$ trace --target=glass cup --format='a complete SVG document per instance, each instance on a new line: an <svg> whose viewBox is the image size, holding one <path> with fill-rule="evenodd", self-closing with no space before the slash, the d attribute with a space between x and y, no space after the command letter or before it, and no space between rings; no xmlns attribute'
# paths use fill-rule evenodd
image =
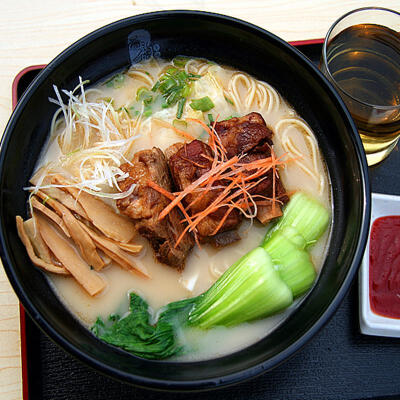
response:
<svg viewBox="0 0 400 400"><path fill-rule="evenodd" d="M320 69L335 87L349 110L357 126L366 153L368 165L374 165L386 158L397 144L400 133L400 13L385 8L368 7L352 11L339 18L332 26L328 32L324 42Z"/></svg>

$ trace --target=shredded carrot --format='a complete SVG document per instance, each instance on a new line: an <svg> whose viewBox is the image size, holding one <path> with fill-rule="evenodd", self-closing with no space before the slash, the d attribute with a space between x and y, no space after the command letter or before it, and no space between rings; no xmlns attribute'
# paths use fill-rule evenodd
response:
<svg viewBox="0 0 400 400"><path fill-rule="evenodd" d="M171 128L177 133L183 137L190 140L195 140L196 138L192 136L192 135L187 132L176 128L172 125L171 124Z"/></svg>
<svg viewBox="0 0 400 400"><path fill-rule="evenodd" d="M233 165L238 161L238 157L236 156L231 159L219 165L215 168L208 171L195 181L189 185L175 197L175 198L160 214L159 218L160 220L164 218L187 194L191 193L194 189L210 179L214 175L218 173L223 170L226 170L229 166Z"/></svg>
<svg viewBox="0 0 400 400"><path fill-rule="evenodd" d="M148 181L148 186L152 188L169 199L172 200L175 198L174 195L154 182L152 181ZM188 221L186 222L192 221L190 217L183 206L181 202L177 205L182 212L185 218L186 219L182 222ZM182 233L178 238L174 246L175 249L179 244L183 238L186 233L188 232L189 226L187 226ZM200 248L200 245L196 232L193 232L196 243Z"/></svg>
<svg viewBox="0 0 400 400"><path fill-rule="evenodd" d="M210 214L210 210L211 210L219 204L226 199L227 195L231 192L231 190L237 182L237 180L231 182L219 195L207 208L196 214L196 220L194 221L189 222L189 227L192 229L196 227L202 220Z"/></svg>
<svg viewBox="0 0 400 400"><path fill-rule="evenodd" d="M191 118L187 118L186 120L191 122L195 122L201 125L205 130L208 134L211 134L211 131L209 127L202 121L198 119Z"/></svg>
<svg viewBox="0 0 400 400"><path fill-rule="evenodd" d="M187 118L187 121L195 122L201 125L209 135L209 139L208 143L213 151L214 151L215 157L213 161L213 167L214 167L219 157L222 159L226 159L226 150L221 141L217 133L216 134L215 128L219 115L218 115L214 122L213 126L211 128L202 121L198 119Z"/></svg>
<svg viewBox="0 0 400 400"><path fill-rule="evenodd" d="M158 185L154 182L153 181L149 181L148 180L147 185L166 197L171 200L174 200L174 195L165 189ZM190 219L189 215L187 214L185 209L181 203L179 203L178 206L184 215L187 220L189 221Z"/></svg>
<svg viewBox="0 0 400 400"><path fill-rule="evenodd" d="M216 228L215 229L212 234L213 235L217 234L218 232L221 228L230 214L233 209L233 207L229 207L227 211L225 213L223 217L220 221Z"/></svg>
<svg viewBox="0 0 400 400"><path fill-rule="evenodd" d="M187 132L179 129L175 127L167 122L166 121L154 118L153 120L159 124L167 128L172 129L178 134L183 137L189 140L193 140L197 139Z"/></svg>
<svg viewBox="0 0 400 400"><path fill-rule="evenodd" d="M276 195L276 173L277 173L275 164L274 163L275 159L275 155L273 150L271 147L271 155L273 167L273 187L272 191L273 195L272 204L272 214L275 214L276 209L275 205Z"/></svg>
<svg viewBox="0 0 400 400"><path fill-rule="evenodd" d="M204 169L209 167L206 165L202 165L198 163L183 156L181 156L181 158L190 163L198 167Z"/></svg>
<svg viewBox="0 0 400 400"><path fill-rule="evenodd" d="M234 209L238 210L249 218L254 218L257 214L257 206L271 206L274 214L276 205L283 203L276 194L278 172L277 167L284 166L295 159L288 159L286 153L277 158L271 146L271 156L247 162L242 161L245 155L227 158L227 152L220 139L215 129L219 115L212 126L208 126L201 120L188 118L187 121L195 122L202 126L209 136L208 143L213 152L213 157L202 154L203 157L211 163L210 169L180 192L171 193L160 187L153 182L149 182L149 186L166 196L171 201L165 209L158 216L161 221L173 208L178 207L183 214L187 225L177 240L175 247L179 244L187 232L192 232L198 243L197 226L207 217L219 210L224 209L224 213L218 224L212 233L213 236L218 233ZM255 187L272 175L272 196L268 197L258 194L251 194ZM195 205L211 192L215 193L206 208L194 213ZM202 165L191 160L185 159L200 168L208 168L208 165ZM195 193L199 194L188 200L187 196Z"/></svg>

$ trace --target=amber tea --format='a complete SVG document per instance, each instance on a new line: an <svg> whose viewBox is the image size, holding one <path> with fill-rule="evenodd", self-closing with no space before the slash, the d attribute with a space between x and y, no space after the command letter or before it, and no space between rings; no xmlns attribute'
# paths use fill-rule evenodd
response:
<svg viewBox="0 0 400 400"><path fill-rule="evenodd" d="M396 145L400 132L400 34L394 30L384 26L373 24L358 24L345 29L327 43L326 64L329 70L328 76L336 85L352 116L358 128L366 152L369 165L381 161L392 149Z"/></svg>

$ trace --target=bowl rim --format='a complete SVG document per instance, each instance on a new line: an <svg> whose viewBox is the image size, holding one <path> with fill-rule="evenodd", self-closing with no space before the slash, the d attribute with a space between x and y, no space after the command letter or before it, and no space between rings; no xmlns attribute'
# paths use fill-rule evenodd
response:
<svg viewBox="0 0 400 400"><path fill-rule="evenodd" d="M355 125L344 103L332 85L305 55L282 39L261 27L237 18L221 14L204 11L180 10L165 10L135 15L121 19L99 28L83 37L69 46L53 59L38 75L32 82L19 101L8 122L0 143L0 170L3 169L5 152L16 122L37 86L47 79L49 73L77 50L108 33L150 19L164 18L174 16L186 16L212 19L218 22L234 25L272 39L289 52L293 53L316 76L341 109L341 113L351 129L351 137L356 153L357 163L360 168L362 191L363 207L359 238L355 247L353 259L342 284L330 304L307 332L278 354L269 359L243 370L227 374L223 376L186 381L143 377L122 371L98 360L87 353L78 349L52 327L40 314L35 306L22 288L9 259L4 237L0 234L0 254L6 274L23 306L34 321L47 336L66 351L81 361L100 372L115 379L141 387L149 389L194 391L212 389L218 387L224 387L256 377L266 371L276 367L292 356L306 344L322 327L332 316L347 292L351 284L360 264L368 235L371 206L371 196L367 163L361 140L359 136ZM195 362L205 365L207 360Z"/></svg>

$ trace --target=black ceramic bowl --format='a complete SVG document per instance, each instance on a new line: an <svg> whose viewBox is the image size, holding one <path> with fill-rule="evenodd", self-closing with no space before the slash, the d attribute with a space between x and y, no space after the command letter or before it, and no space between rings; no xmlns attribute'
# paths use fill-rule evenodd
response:
<svg viewBox="0 0 400 400"><path fill-rule="evenodd" d="M266 31L250 24L228 17L203 12L167 11L136 16L111 24L92 33L71 46L61 54L40 73L19 102L6 129L1 145L0 164L0 224L1 256L8 277L23 305L35 322L59 345L86 363L115 378L149 388L189 390L215 388L248 379L270 369L287 359L313 336L334 312L345 294L357 270L365 245L369 223L370 196L366 163L361 143L348 112L337 94L310 61L285 42ZM207 58L223 64L231 65L273 85L309 124L315 132L328 168L332 184L334 217L329 252L317 284L296 312L267 337L246 349L221 358L200 362L182 363L143 360L101 342L77 321L53 293L44 275L33 267L17 235L14 215L26 216L28 194L24 191L48 134L52 115L57 107L47 101L53 94L52 84L70 89L76 86L79 75L93 83L112 73L150 56L170 59L176 55L187 55Z"/></svg>

